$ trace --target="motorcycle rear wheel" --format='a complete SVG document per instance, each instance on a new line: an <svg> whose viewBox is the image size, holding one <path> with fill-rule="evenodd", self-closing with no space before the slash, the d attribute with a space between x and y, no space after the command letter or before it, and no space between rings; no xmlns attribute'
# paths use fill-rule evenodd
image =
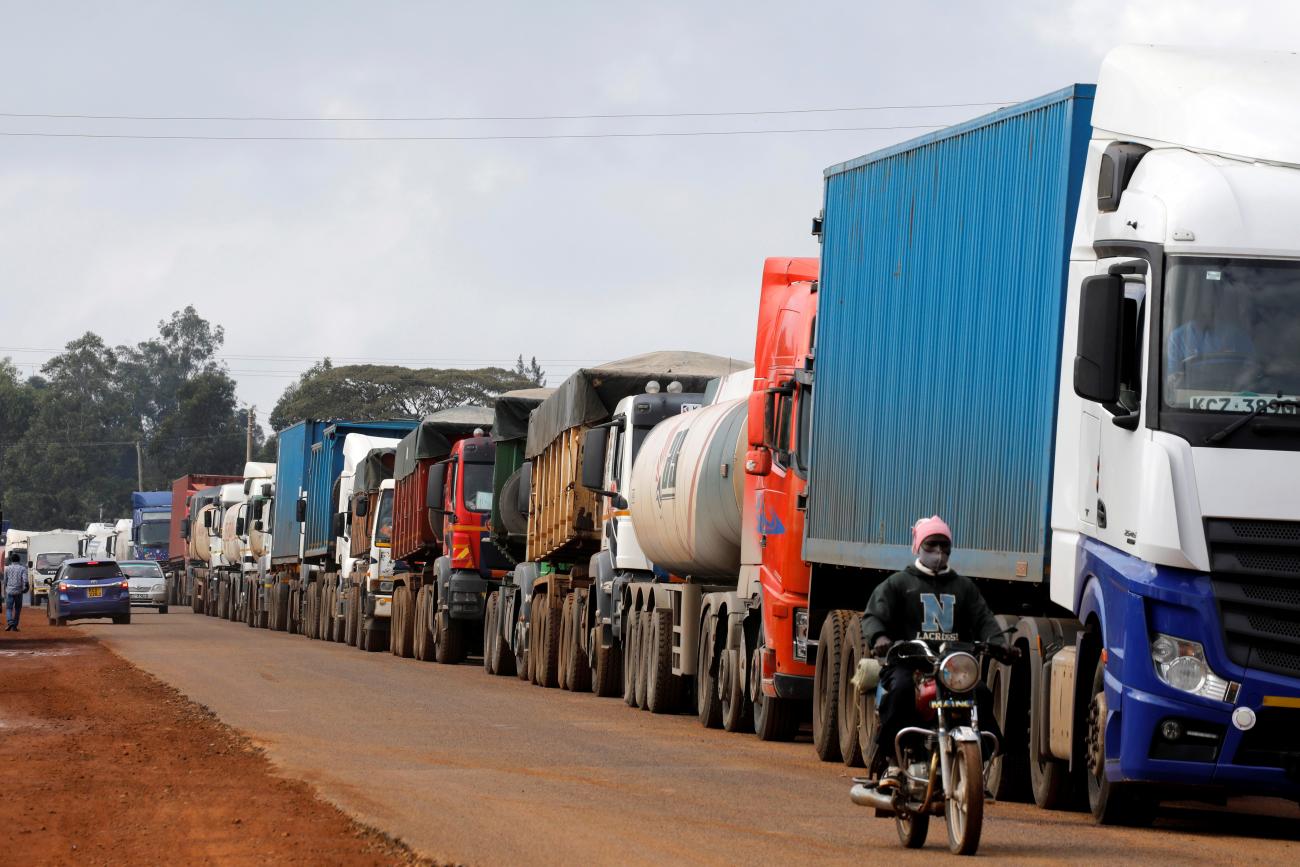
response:
<svg viewBox="0 0 1300 867"><path fill-rule="evenodd" d="M951 787L945 801L945 815L950 853L958 855L975 855L981 838L984 801L983 766L980 742L961 742L956 744L950 773Z"/></svg>

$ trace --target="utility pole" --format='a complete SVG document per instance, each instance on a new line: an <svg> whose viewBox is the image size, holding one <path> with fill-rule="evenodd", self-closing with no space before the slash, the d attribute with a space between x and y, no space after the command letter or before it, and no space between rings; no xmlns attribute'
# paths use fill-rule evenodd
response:
<svg viewBox="0 0 1300 867"><path fill-rule="evenodd" d="M135 446L137 461L137 478L138 486L137 490L144 491L143 478L143 473L142 454L141 443L137 439Z"/></svg>
<svg viewBox="0 0 1300 867"><path fill-rule="evenodd" d="M253 439L255 412L255 406L250 406L246 415L247 422L246 439L246 463L251 462L253 446Z"/></svg>

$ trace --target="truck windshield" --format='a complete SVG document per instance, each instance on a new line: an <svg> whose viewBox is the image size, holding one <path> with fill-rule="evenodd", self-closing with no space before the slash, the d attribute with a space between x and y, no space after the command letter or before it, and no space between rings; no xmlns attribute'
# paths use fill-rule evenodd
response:
<svg viewBox="0 0 1300 867"><path fill-rule="evenodd" d="M462 485L464 505L469 510L481 512L490 512L492 507L493 493L492 485L493 471L493 465L482 463L468 463L464 465L463 487Z"/></svg>
<svg viewBox="0 0 1300 867"><path fill-rule="evenodd" d="M375 519L374 544L383 547L391 546L393 523L392 509L393 499L393 493L391 489L382 491Z"/></svg>
<svg viewBox="0 0 1300 867"><path fill-rule="evenodd" d="M38 553L34 562L36 570L43 572L54 572L66 560L74 556L70 553L51 553Z"/></svg>
<svg viewBox="0 0 1300 867"><path fill-rule="evenodd" d="M170 519L146 520L139 528L139 544L146 546L155 546L169 543L170 529Z"/></svg>
<svg viewBox="0 0 1300 867"><path fill-rule="evenodd" d="M1167 271L1163 319L1163 400L1166 408L1217 413L1248 413L1272 399L1295 400L1300 398L1300 355L1294 350L1300 343L1300 262L1198 257L1173 257ZM1297 414L1297 406L1284 404L1262 410L1274 414Z"/></svg>

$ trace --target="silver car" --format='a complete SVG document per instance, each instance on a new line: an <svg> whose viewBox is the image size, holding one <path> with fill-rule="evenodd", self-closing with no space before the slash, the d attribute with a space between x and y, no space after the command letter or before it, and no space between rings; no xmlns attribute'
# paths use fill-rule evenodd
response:
<svg viewBox="0 0 1300 867"><path fill-rule="evenodd" d="M130 603L132 607L156 607L159 613L168 612L166 578L157 562L148 560L119 561L118 565L127 577L129 584Z"/></svg>

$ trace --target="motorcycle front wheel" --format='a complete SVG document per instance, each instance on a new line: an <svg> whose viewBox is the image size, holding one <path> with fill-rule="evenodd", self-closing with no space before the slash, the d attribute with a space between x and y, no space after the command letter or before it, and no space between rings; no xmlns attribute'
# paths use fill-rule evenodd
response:
<svg viewBox="0 0 1300 867"><path fill-rule="evenodd" d="M895 820L896 828L900 841L904 847L911 849L918 849L924 846L928 833L930 815L922 813L899 812L895 814Z"/></svg>
<svg viewBox="0 0 1300 867"><path fill-rule="evenodd" d="M945 816L950 853L958 855L974 855L980 842L984 804L983 765L980 742L961 742L955 744L950 776L951 786L945 801Z"/></svg>

